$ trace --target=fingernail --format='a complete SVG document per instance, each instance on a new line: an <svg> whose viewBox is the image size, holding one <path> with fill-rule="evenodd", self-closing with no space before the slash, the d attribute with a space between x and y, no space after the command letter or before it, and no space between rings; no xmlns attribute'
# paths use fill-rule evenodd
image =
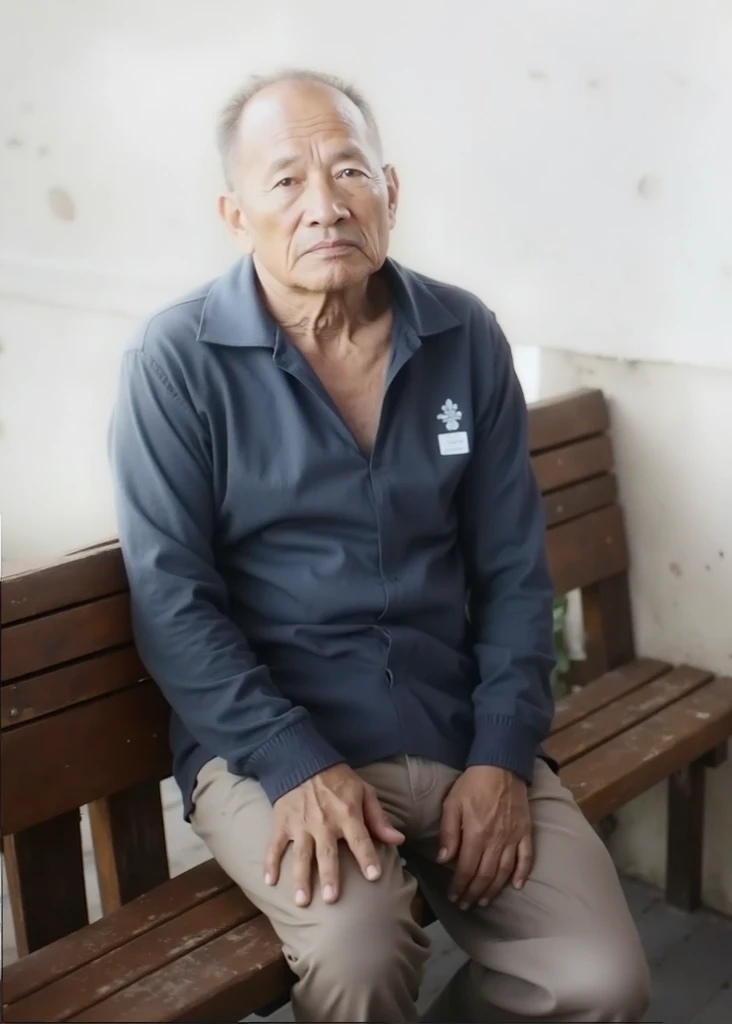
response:
<svg viewBox="0 0 732 1024"><path fill-rule="evenodd" d="M296 892L295 902L299 906L303 906L306 902L306 893L301 889Z"/></svg>
<svg viewBox="0 0 732 1024"><path fill-rule="evenodd" d="M438 862L443 862L447 859L448 853L448 849L444 847L440 849L437 858Z"/></svg>
<svg viewBox="0 0 732 1024"><path fill-rule="evenodd" d="M488 905L490 901L485 898L483 898L479 900L479 906L483 908L488 906Z"/></svg>
<svg viewBox="0 0 732 1024"><path fill-rule="evenodd" d="M469 909L469 903L464 901L459 904L459 908L463 911Z"/></svg>
<svg viewBox="0 0 732 1024"><path fill-rule="evenodd" d="M522 881L516 881L518 882L514 883L516 889L519 890L523 888L524 882Z"/></svg>
<svg viewBox="0 0 732 1024"><path fill-rule="evenodd" d="M265 884L269 886L273 885L271 873L267 872L264 877Z"/></svg>
<svg viewBox="0 0 732 1024"><path fill-rule="evenodd" d="M335 892L333 887L329 884L324 887L323 892L323 897L326 902L331 902L335 897Z"/></svg>
<svg viewBox="0 0 732 1024"><path fill-rule="evenodd" d="M449 894L448 897L449 901L453 903L457 902L458 896L454 894Z"/></svg>
<svg viewBox="0 0 732 1024"><path fill-rule="evenodd" d="M380 870L377 866L373 865L369 865L366 870L366 876L368 880L373 881L380 877Z"/></svg>

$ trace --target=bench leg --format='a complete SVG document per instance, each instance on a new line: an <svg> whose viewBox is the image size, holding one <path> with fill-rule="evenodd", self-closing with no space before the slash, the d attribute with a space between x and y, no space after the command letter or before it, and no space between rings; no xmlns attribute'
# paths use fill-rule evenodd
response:
<svg viewBox="0 0 732 1024"><path fill-rule="evenodd" d="M726 743L703 757L676 772L668 780L668 805L666 899L669 904L685 911L695 911L701 904L705 786L705 772L707 767L715 766L726 760Z"/></svg>

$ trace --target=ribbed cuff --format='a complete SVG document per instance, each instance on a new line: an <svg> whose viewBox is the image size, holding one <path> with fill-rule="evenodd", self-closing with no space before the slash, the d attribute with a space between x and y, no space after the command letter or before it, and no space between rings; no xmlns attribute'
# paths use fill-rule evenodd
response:
<svg viewBox="0 0 732 1024"><path fill-rule="evenodd" d="M309 718L305 718L276 735L249 760L246 773L252 775L260 782L271 803L315 775L337 764L345 763L345 759L318 732Z"/></svg>
<svg viewBox="0 0 732 1024"><path fill-rule="evenodd" d="M499 767L513 772L530 784L533 779L535 762L540 742L534 731L517 719L506 716L486 716L476 721L476 730L474 740L467 761L467 765L489 765Z"/></svg>

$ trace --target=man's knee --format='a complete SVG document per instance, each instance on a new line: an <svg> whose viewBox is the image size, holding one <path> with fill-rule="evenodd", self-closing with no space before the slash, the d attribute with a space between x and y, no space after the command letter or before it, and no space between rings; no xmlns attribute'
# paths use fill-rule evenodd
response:
<svg viewBox="0 0 732 1024"><path fill-rule="evenodd" d="M416 1001L428 952L428 938L409 914L400 913L386 902L376 900L367 910L355 915L340 913L324 914L300 951L288 951L287 957L298 978L301 995L314 1007L333 1006L352 1007L380 1004L386 996L400 1007Z"/></svg>
<svg viewBox="0 0 732 1024"><path fill-rule="evenodd" d="M554 1013L571 1015L573 1019L609 1022L637 1022L642 1020L650 1000L650 977L646 959L640 946L633 942L624 945L606 936L579 944L568 952L562 963L556 965L554 993Z"/></svg>

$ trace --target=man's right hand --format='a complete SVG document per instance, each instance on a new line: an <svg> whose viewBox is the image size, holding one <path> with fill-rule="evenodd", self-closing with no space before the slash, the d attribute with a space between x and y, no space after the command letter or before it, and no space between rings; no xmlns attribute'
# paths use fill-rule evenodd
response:
<svg viewBox="0 0 732 1024"><path fill-rule="evenodd" d="M281 797L274 804L274 828L265 861L265 882L275 886L279 880L281 860L289 844L293 844L293 879L296 905L304 907L311 903L315 860L324 902L333 904L339 897L339 842L344 841L352 852L364 876L370 881L376 881L381 876L381 867L373 840L392 845L399 845L405 840L404 835L391 826L373 788L367 784L348 766L341 764L325 770Z"/></svg>

